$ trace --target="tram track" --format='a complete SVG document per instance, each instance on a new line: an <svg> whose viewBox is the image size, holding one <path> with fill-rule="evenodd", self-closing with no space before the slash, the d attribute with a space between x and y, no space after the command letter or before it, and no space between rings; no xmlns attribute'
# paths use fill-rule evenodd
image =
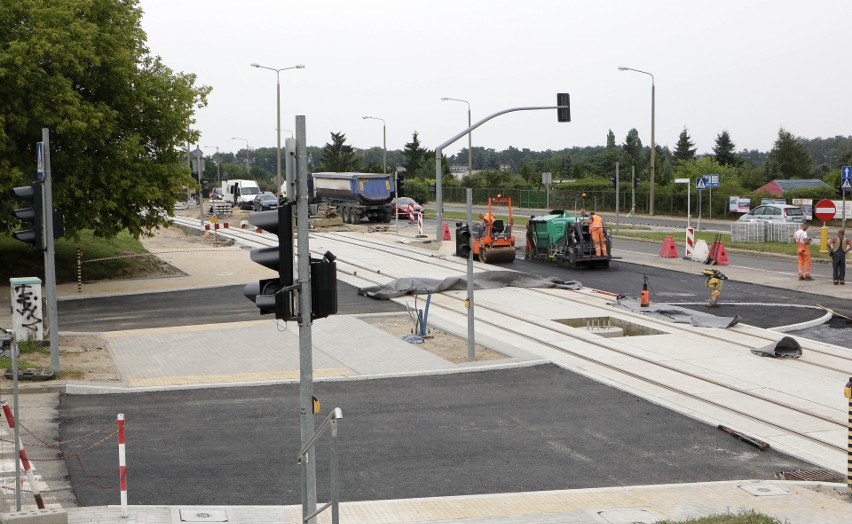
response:
<svg viewBox="0 0 852 524"><path fill-rule="evenodd" d="M596 336L586 334L582 336L572 327L555 325L554 320L537 320L522 316L484 301L477 303L477 324L488 326L494 332L502 332L591 365L580 372L599 379L598 371L603 370L620 378L606 381L625 387L633 381L664 390L718 411L794 435L813 447L843 454L846 447L794 428L784 420L797 420L801 426L803 417L818 424L830 425L817 431L846 430L846 421L840 412L833 417L824 406L814 403L810 410L769 396L773 393L762 394L668 364L658 359L647 357L607 339L595 340ZM434 266L460 273L465 273L465 264L460 260L456 262L443 255L430 254L403 244L390 246L385 242L361 239L334 232L310 232L315 239L349 244L386 256L401 258L407 262ZM394 275L384 270L337 256L338 271L368 284L381 285L393 279L408 275ZM444 293L433 298L431 304L461 324L467 316L462 297ZM601 307L588 302L603 299L582 294L576 297L555 290L523 289L523 293L582 304L590 308ZM258 246L277 246L277 238L270 238L251 231L229 229L231 237ZM706 391L708 385L742 396L741 401L717 401L695 391ZM655 367L671 374L672 380L665 382L628 369L636 364ZM567 338L603 353L597 357L548 340ZM837 373L849 373L849 369L800 360L784 362L790 365L804 364ZM505 326L508 320L521 321L548 336L535 335ZM844 363L852 361L845 356L826 351L808 349ZM746 335L773 343L779 339L749 330ZM730 344L723 334L700 333L703 337ZM624 310L620 315L640 320L643 315ZM669 330L698 333L695 329L674 326ZM729 426L739 427L714 415L707 415ZM609 362L615 354L619 364ZM736 406L752 406L751 411ZM325 252L330 246L323 246L319 251ZM186 226L199 227L195 222ZM479 271L491 270L478 266ZM767 409L770 405L778 409Z"/></svg>

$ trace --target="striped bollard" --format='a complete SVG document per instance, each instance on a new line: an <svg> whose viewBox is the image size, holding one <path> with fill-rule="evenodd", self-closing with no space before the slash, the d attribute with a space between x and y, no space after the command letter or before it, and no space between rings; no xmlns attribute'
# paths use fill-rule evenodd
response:
<svg viewBox="0 0 852 524"><path fill-rule="evenodd" d="M686 230L686 239L685 254L684 259L691 259L694 247L694 228L688 227Z"/></svg>
<svg viewBox="0 0 852 524"><path fill-rule="evenodd" d="M118 414L117 419L119 454L119 466L120 488L121 514L122 518L128 518L127 501L126 463L125 448L125 423L124 414Z"/></svg>
<svg viewBox="0 0 852 524"><path fill-rule="evenodd" d="M19 457L24 468L33 495L38 509L44 509L45 507L43 500L37 485L36 485L33 472L19 433L17 441L19 449ZM0 404L7 419L10 430L15 430L15 420L7 401L3 400Z"/></svg>
<svg viewBox="0 0 852 524"><path fill-rule="evenodd" d="M420 212L419 212L417 216L418 228L418 235L422 235L423 233L423 215L422 211Z"/></svg>
<svg viewBox="0 0 852 524"><path fill-rule="evenodd" d="M78 293L82 293L82 251L78 246L77 251L77 289Z"/></svg>
<svg viewBox="0 0 852 524"><path fill-rule="evenodd" d="M847 474L847 488L849 493L852 494L852 378L851 376L844 389L844 395L848 400L849 407L848 408L849 415L848 426Z"/></svg>
<svg viewBox="0 0 852 524"><path fill-rule="evenodd" d="M410 222L414 222L415 218L415 211L414 206L413 204L409 204L409 220Z"/></svg>

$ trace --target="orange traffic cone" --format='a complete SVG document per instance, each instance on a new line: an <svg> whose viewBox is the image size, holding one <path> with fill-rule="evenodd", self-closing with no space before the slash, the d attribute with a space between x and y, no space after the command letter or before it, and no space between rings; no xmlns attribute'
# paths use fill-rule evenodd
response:
<svg viewBox="0 0 852 524"><path fill-rule="evenodd" d="M717 250L715 259L717 265L729 265L729 260L726 253L724 246L720 241Z"/></svg>
<svg viewBox="0 0 852 524"><path fill-rule="evenodd" d="M450 241L451 239L450 233L449 229L448 224L444 223L443 226L443 233L442 240L445 241Z"/></svg>
<svg viewBox="0 0 852 524"><path fill-rule="evenodd" d="M660 253L660 256L666 258L677 258L678 256L676 247L673 240L673 236L666 236L663 243Z"/></svg>

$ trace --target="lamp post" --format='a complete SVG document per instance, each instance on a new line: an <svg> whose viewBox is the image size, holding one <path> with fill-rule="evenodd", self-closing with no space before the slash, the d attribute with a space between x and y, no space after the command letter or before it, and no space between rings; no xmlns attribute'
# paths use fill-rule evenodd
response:
<svg viewBox="0 0 852 524"><path fill-rule="evenodd" d="M216 151L216 156L217 176L217 184L221 186L220 173L220 166L219 147L217 146L203 146L204 148L209 149L215 149Z"/></svg>
<svg viewBox="0 0 852 524"><path fill-rule="evenodd" d="M261 65L257 63L252 63L251 66L257 68L270 70L276 72L277 84L277 124L276 128L277 132L277 156L276 179L276 185L275 194L280 197L281 195L281 134L280 85L280 72L285 70L296 69L302 69L306 67L300 64L298 65L282 68L274 68Z"/></svg>
<svg viewBox="0 0 852 524"><path fill-rule="evenodd" d="M250 167L250 160L249 156L250 152L250 148L248 140L246 138L238 137L232 137L232 140L242 140L246 142L246 159L247 175L249 175Z"/></svg>
<svg viewBox="0 0 852 524"><path fill-rule="evenodd" d="M362 119L370 119L382 121L383 125L383 173L387 175L387 158L386 135L386 121L382 118L371 116L363 116ZM397 205L398 203L398 195L397 176L395 172L394 181L394 209L396 233L399 232L398 209Z"/></svg>
<svg viewBox="0 0 852 524"><path fill-rule="evenodd" d="M632 71L644 74L650 76L652 81L651 98L651 161L649 173L650 175L650 191L649 214L653 216L654 214L654 200L655 178L655 86L654 77L651 73L627 67L619 66L618 71Z"/></svg>
<svg viewBox="0 0 852 524"><path fill-rule="evenodd" d="M468 163L468 177L472 176L472 132L469 132L468 135L469 140ZM466 103L468 107L468 127L471 128L471 107L469 102L465 100L455 98L443 97L440 101L454 101Z"/></svg>

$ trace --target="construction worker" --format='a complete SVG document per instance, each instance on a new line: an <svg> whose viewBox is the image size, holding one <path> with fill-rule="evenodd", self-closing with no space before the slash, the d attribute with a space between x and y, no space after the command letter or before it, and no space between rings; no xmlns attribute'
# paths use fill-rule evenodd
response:
<svg viewBox="0 0 852 524"><path fill-rule="evenodd" d="M846 255L852 248L852 240L846 239L844 229L839 229L834 237L828 241L828 246L831 254L833 273L833 281L834 285L845 285L845 274L846 264L845 259Z"/></svg>
<svg viewBox="0 0 852 524"><path fill-rule="evenodd" d="M527 224L526 229L525 257L526 261L530 259L530 252L533 246L534 239L533 238L532 219L534 219L536 215L531 215L530 219Z"/></svg>
<svg viewBox="0 0 852 524"><path fill-rule="evenodd" d="M595 247L596 256L608 256L607 248L604 233L604 227L603 220L601 216L592 211L589 214L591 220L591 224L589 226L589 231Z"/></svg>
<svg viewBox="0 0 852 524"><path fill-rule="evenodd" d="M810 274L811 262L809 246L812 241L807 232L809 224L804 222L793 236L797 244L798 268L798 272L799 280L813 280Z"/></svg>

